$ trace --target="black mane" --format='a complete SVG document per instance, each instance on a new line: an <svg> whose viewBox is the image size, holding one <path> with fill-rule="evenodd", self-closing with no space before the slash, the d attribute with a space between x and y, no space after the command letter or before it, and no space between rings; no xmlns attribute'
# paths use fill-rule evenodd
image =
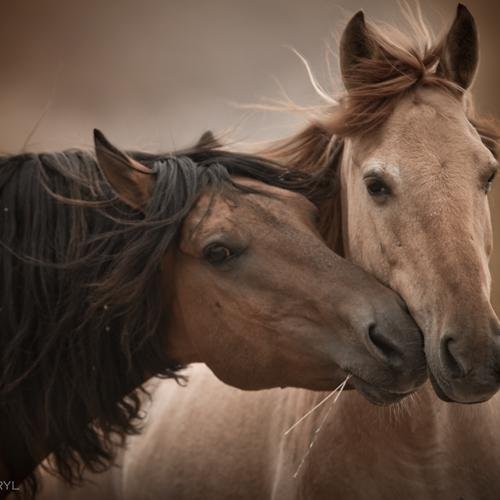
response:
<svg viewBox="0 0 500 500"><path fill-rule="evenodd" d="M203 148L184 151L180 154L155 155L137 152L130 154L156 172L155 190L144 215L131 209L118 200L103 176L93 155L77 150L46 154L28 154L0 157L0 420L12 424L33 458L40 444L53 450L53 463L66 482L80 481L83 465L94 471L105 469L113 458L113 440L138 431L140 400L138 391L133 391L152 375L176 378L180 366L164 354L164 312L160 298L159 265L169 246L174 243L180 225L202 190L230 185L236 189L245 189L232 183L231 176L238 175L306 193L311 190L311 179L304 174L284 171L280 166L253 156ZM31 475L27 483L28 494L36 492L36 479ZM6 465L15 469L15 462Z"/></svg>

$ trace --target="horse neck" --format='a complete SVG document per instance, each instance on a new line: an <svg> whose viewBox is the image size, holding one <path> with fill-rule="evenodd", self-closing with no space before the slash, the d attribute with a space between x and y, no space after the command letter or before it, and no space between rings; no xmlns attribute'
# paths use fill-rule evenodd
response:
<svg viewBox="0 0 500 500"><path fill-rule="evenodd" d="M292 448L294 454L300 458L315 439L314 451L307 460L307 468L314 470L328 470L325 464L327 460L338 461L338 453L345 452L362 455L372 449L377 454L381 449L388 460L410 455L417 461L421 459L423 465L428 457L438 450L449 452L453 447L457 454L467 454L467 449L461 449L464 434L486 448L497 438L493 431L500 417L500 399L499 395L486 403L475 405L460 405L443 402L436 395L430 383L428 382L416 392L395 405L382 407L371 404L357 391L343 392L332 408L332 398L315 412L295 430L292 439L284 438L282 442L286 449ZM288 412L300 417L322 400L329 393L310 393L314 395L307 397L304 390L302 395L294 396L296 405L289 403ZM500 437L495 443L495 447L500 445ZM321 424L321 429L316 436L315 432Z"/></svg>
<svg viewBox="0 0 500 500"><path fill-rule="evenodd" d="M381 434L399 432L406 433L409 427L421 426L428 426L436 416L435 412L429 409L440 402L435 395L430 384L426 384L413 395L394 405L382 407L374 405L364 398L358 391L352 390L342 392L336 401L334 396L327 401L309 416L306 425L302 425L302 432L297 433L309 438L309 431L314 431L323 424L335 422L334 428L324 427L327 432L341 433L346 436L350 434L361 435L366 430L380 429ZM300 389L287 410L300 416L301 412L305 413L330 395L328 392L313 392Z"/></svg>

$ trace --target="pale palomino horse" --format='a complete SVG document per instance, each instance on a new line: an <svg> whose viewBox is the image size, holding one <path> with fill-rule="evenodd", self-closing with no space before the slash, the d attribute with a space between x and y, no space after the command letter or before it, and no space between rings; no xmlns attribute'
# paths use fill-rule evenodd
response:
<svg viewBox="0 0 500 500"><path fill-rule="evenodd" d="M97 483L71 495L50 481L45 498L94 498L147 499L310 499L496 499L500 490L500 400L495 395L499 382L499 325L490 303L490 275L487 262L491 251L491 226L486 194L496 173L495 132L474 116L468 90L476 72L478 49L475 21L465 7L459 6L455 21L441 43L431 44L424 29L419 44L410 44L402 34L366 24L360 12L348 24L341 42L341 64L347 94L303 132L278 144L264 153L287 164L307 166L313 171L327 166L340 181L338 197L322 206L324 234L330 244L400 293L423 332L431 382L397 408L375 408L355 393L344 393L332 408L328 402L285 437L285 431L326 395L295 389L245 393L223 386L201 366L193 371L187 391L167 381L156 388L143 436L131 439L119 459L120 467L94 479ZM331 415L317 435L315 431L329 410ZM309 449L297 478L293 477ZM174 419L169 409L176 407Z"/></svg>

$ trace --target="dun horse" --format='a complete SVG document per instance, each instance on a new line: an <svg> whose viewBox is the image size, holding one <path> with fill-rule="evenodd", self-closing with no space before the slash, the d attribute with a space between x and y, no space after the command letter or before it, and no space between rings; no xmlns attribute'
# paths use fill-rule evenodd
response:
<svg viewBox="0 0 500 500"><path fill-rule="evenodd" d="M182 389L164 381L155 391L144 435L131 439L119 462L121 467L96 480L98 484L74 493L73 499L93 494L94 498L133 498L218 499L377 499L398 498L421 499L496 499L500 490L500 399L495 395L499 382L499 324L490 304L490 275L487 265L491 247L490 215L486 196L496 172L495 133L474 117L467 90L476 71L478 49L475 22L465 7L459 6L454 24L441 43L430 44L424 28L419 45L410 45L402 34L381 31L366 23L360 12L348 24L341 42L341 67L347 90L346 97L302 133L284 141L265 153L290 165L308 165L312 172L329 166L330 174L340 179L340 193L321 208L323 230L330 244L400 292L422 330L433 388L429 383L397 409L373 407L355 393L343 394L319 435L315 433L325 413L320 410L285 437L284 431L325 395L296 389L248 394L221 385L203 368L193 371L190 388ZM310 453L295 480L293 476L308 449ZM47 498L56 498L57 485L50 485ZM458 405L448 401L483 404Z"/></svg>
<svg viewBox="0 0 500 500"><path fill-rule="evenodd" d="M101 133L95 132L97 162L90 154L79 151L50 154L28 154L0 158L1 254L1 357L0 400L1 432L0 479L20 482L51 451L57 471L68 481L78 480L82 464L94 471L104 468L112 458L114 438L136 431L141 397L132 390L154 375L179 379L178 369L191 362L204 361L223 381L245 389L291 386L331 390L345 375L346 366L363 378L380 401L392 401L415 389L427 377L420 333L396 294L327 248L315 228L316 208L301 192L309 190L309 176L287 171L251 156L218 153L216 159L205 146L179 156L135 154L135 159L112 146ZM31 475L31 489L37 485Z"/></svg>

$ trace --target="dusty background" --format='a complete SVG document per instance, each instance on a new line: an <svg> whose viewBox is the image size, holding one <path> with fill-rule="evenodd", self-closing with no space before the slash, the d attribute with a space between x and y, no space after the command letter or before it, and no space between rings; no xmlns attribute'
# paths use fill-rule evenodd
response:
<svg viewBox="0 0 500 500"><path fill-rule="evenodd" d="M327 83L323 46L333 31L340 29L349 15L362 8L368 16L398 24L401 20L396 0L144 0L140 1L126 0L0 0L0 152L16 153L23 149L44 150L90 145L92 128L101 128L118 146L155 151L171 149L192 143L206 128L219 130L238 125L238 138L249 140L276 137L288 132L301 121L296 117L266 113L249 113L231 106L232 102L247 103L280 96L276 78L294 100L306 104L317 102L300 63L287 47L293 46L307 58L323 83ZM466 3L476 17L481 35L482 64L475 89L481 109L500 117L500 70L498 55L500 47L500 2L496 0L471 0ZM500 314L500 212L500 181L491 194L496 250L492 260L494 301ZM437 28L451 21L457 3L451 0L421 1L425 14ZM38 121L35 133L30 134Z"/></svg>

